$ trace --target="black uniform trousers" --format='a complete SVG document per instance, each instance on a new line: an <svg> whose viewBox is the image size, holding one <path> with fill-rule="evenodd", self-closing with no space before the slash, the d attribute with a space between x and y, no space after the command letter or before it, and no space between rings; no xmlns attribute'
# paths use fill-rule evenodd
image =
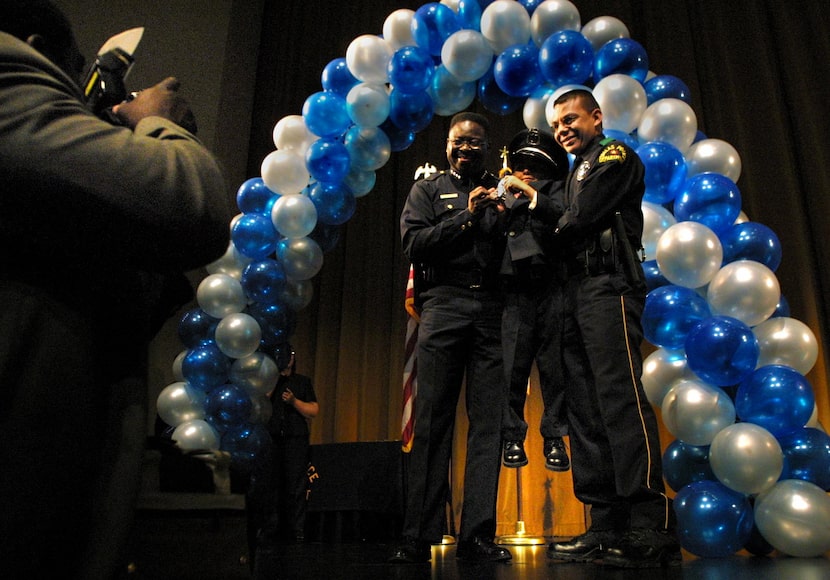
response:
<svg viewBox="0 0 830 580"><path fill-rule="evenodd" d="M640 348L643 336L640 320L645 298L644 292L632 289L623 275L617 273L592 276L578 273L570 276L562 288L563 346L574 487L575 495L581 502L591 505L591 528L598 530L640 528L674 528L674 515L664 487L657 420L641 385L642 359Z"/></svg>
<svg viewBox="0 0 830 580"><path fill-rule="evenodd" d="M561 284L551 276L525 281L510 280L507 284L505 296L505 306L502 318L502 336L505 372L508 385L508 403L505 407L502 430L504 441L525 441L528 427L524 414L529 378L532 366L535 360L540 378L540 390L545 408L540 429L544 440L567 435L567 424L564 405L564 380L560 361L561 333L560 309L557 304L562 294L556 291L555 285Z"/></svg>
<svg viewBox="0 0 830 580"><path fill-rule="evenodd" d="M442 285L429 289L421 293L422 303L418 347L418 386L415 408L414 436L409 465L406 514L402 533L405 538L440 544L444 532L449 472L457 404L466 375L466 408L469 421L460 530L460 540L469 540L475 537L493 538L496 530L496 505L501 449L501 419L505 393L500 334L502 303L499 292Z"/></svg>

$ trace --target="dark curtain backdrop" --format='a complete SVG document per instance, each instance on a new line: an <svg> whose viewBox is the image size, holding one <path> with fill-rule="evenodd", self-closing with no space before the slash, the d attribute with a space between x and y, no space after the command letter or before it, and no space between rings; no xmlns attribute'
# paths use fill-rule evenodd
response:
<svg viewBox="0 0 830 580"><path fill-rule="evenodd" d="M830 285L827 216L830 212L830 178L826 136L830 134L827 111L830 52L830 17L825 0L757 0L619 1L574 0L584 23L604 14L620 18L648 52L652 72L677 76L689 85L700 128L708 136L730 142L741 155L743 171L738 182L747 216L772 228L782 240L783 259L777 275L794 317L808 324L824 346L828 343ZM396 154L377 174L377 185L369 195L358 200L356 214L342 229L338 246L326 254L322 272L314 279L315 299L300 314L294 340L300 372L313 376L322 414L313 422L313 443L396 439L400 433L401 381L406 320L403 298L408 265L400 250L398 219L416 168L427 161L445 167L444 143L449 119L438 116L408 150ZM258 175L260 162L273 148L272 129L283 116L300 114L305 98L321 89L320 75L327 62L344 55L351 40L362 34L380 34L385 17L398 8L418 9L424 2L411 1L267 0L265 5L249 155L249 176ZM827 423L827 353L822 347L817 365L809 375L819 401L820 414ZM504 117L490 114L494 127L494 144L504 144L522 125L521 111ZM499 167L495 154L490 167Z"/></svg>

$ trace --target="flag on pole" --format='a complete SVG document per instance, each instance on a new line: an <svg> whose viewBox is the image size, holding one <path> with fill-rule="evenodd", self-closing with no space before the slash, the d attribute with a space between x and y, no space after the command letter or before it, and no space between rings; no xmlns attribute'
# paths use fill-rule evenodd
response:
<svg viewBox="0 0 830 580"><path fill-rule="evenodd" d="M409 316L407 326L405 348L405 359L403 375L403 404L401 430L402 444L402 450L406 453L411 452L414 430L414 407L417 394L417 342L418 336L419 314L415 306L414 277L414 268L410 266L405 296L405 308Z"/></svg>

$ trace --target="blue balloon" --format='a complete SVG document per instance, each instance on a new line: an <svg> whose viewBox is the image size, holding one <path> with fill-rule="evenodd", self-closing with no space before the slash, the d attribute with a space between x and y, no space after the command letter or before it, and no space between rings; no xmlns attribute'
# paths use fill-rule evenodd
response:
<svg viewBox="0 0 830 580"><path fill-rule="evenodd" d="M691 95L688 87L680 78L670 75L656 75L644 83L644 86L647 98L647 105L651 105L658 100L664 98L675 98L684 101L691 106Z"/></svg>
<svg viewBox="0 0 830 580"><path fill-rule="evenodd" d="M350 169L350 154L343 142L334 139L322 138L311 144L305 154L306 167L313 178L322 181L341 181Z"/></svg>
<svg viewBox="0 0 830 580"><path fill-rule="evenodd" d="M340 238L340 226L334 225L330 225L318 222L314 229L308 236L318 244L323 252L328 252L335 248Z"/></svg>
<svg viewBox="0 0 830 580"><path fill-rule="evenodd" d="M760 223L748 221L734 224L719 235L723 250L723 264L745 259L761 263L774 272L781 263L782 253L781 245L778 237L772 229Z"/></svg>
<svg viewBox="0 0 830 580"><path fill-rule="evenodd" d="M635 149L645 168L645 186L644 201L662 205L673 201L685 184L687 173L687 167L684 156L676 147L666 142L652 141L639 146Z"/></svg>
<svg viewBox="0 0 830 580"><path fill-rule="evenodd" d="M447 6L436 2L429 2L416 10L412 18L411 29L413 37L417 45L427 51L430 55L439 56L444 43L448 37L460 29L460 24L454 11Z"/></svg>
<svg viewBox="0 0 830 580"><path fill-rule="evenodd" d="M177 328L179 339L186 348L194 348L203 342L213 340L216 328L220 320L213 317L204 312L202 309L197 307L187 311L181 318Z"/></svg>
<svg viewBox="0 0 830 580"><path fill-rule="evenodd" d="M678 222L685 221L695 221L703 224L719 235L733 225L740 214L741 208L741 194L736 184L730 178L718 173L708 172L695 175L686 180L674 203L673 212Z"/></svg>
<svg viewBox="0 0 830 580"><path fill-rule="evenodd" d="M635 40L628 38L616 38L605 43L595 54L593 74L595 83L612 74L625 74L643 83L648 75L649 60L643 46Z"/></svg>
<svg viewBox="0 0 830 580"><path fill-rule="evenodd" d="M532 16L535 10L541 3L546 0L518 0L518 2L526 8L528 14Z"/></svg>
<svg viewBox="0 0 830 580"><path fill-rule="evenodd" d="M482 3L480 0L459 0L458 7L457 18L461 28L474 30L480 32L480 22L483 10Z"/></svg>
<svg viewBox="0 0 830 580"><path fill-rule="evenodd" d="M278 302L281 294L286 288L286 277L281 264L273 258L250 262L243 271L240 282L249 300L269 304Z"/></svg>
<svg viewBox="0 0 830 580"><path fill-rule="evenodd" d="M333 183L317 182L309 189L309 197L316 207L318 223L323 223L329 225L342 225L352 217L356 208L356 202L354 196L348 188L341 183Z"/></svg>
<svg viewBox="0 0 830 580"><path fill-rule="evenodd" d="M220 437L220 449L231 454L231 464L233 468L243 473L248 473L263 465L272 444L272 439L265 426L260 424L254 424L246 422L240 425L232 426Z"/></svg>
<svg viewBox="0 0 830 580"><path fill-rule="evenodd" d="M523 106L525 99L521 97L516 97L508 95L499 87L495 80L492 65L488 72L479 79L477 86L477 92L478 98L483 107L488 111L503 116L516 111Z"/></svg>
<svg viewBox="0 0 830 580"><path fill-rule="evenodd" d="M238 189L236 199L238 208L244 213L252 213L270 217L271 210L279 195L268 188L261 177L257 177L246 180Z"/></svg>
<svg viewBox="0 0 830 580"><path fill-rule="evenodd" d="M399 127L389 119L378 127L386 134L389 139L392 152L397 152L405 150L413 143L416 135L414 131Z"/></svg>
<svg viewBox="0 0 830 580"><path fill-rule="evenodd" d="M677 518L677 536L682 547L693 554L702 557L724 557L729 556L742 549L750 537L754 521L752 508L748 497L741 493L730 489L718 481L703 480L691 483L678 491L674 501L674 508Z"/></svg>
<svg viewBox="0 0 830 580"><path fill-rule="evenodd" d="M375 171L369 170L364 171L353 169L347 174L343 180L343 184L347 186L353 193L355 197L360 197L366 195L374 188L377 177ZM388 135L386 136L387 143L389 141ZM391 149L391 141L390 143L390 151Z"/></svg>
<svg viewBox="0 0 830 580"><path fill-rule="evenodd" d="M231 365L230 359L212 342L204 342L187 351L182 362L182 375L189 384L196 389L207 392L227 381Z"/></svg>
<svg viewBox="0 0 830 580"><path fill-rule="evenodd" d="M360 82L351 72L348 68L346 59L343 57L330 61L323 70L321 78L322 86L325 91L332 92L345 98L351 89Z"/></svg>
<svg viewBox="0 0 830 580"><path fill-rule="evenodd" d="M416 133L428 127L434 115L434 109L431 97L426 91L412 94L403 93L393 88L390 94L390 113L389 117L396 126L403 130Z"/></svg>
<svg viewBox="0 0 830 580"><path fill-rule="evenodd" d="M393 87L406 94L417 93L426 90L430 83L433 72L433 60L430 54L422 48L414 46L404 46L394 53L388 65L388 76Z"/></svg>
<svg viewBox="0 0 830 580"><path fill-rule="evenodd" d="M671 284L662 274L659 269L656 259L646 260L642 265L646 280L647 288L649 292L654 290L657 288Z"/></svg>
<svg viewBox="0 0 830 580"><path fill-rule="evenodd" d="M231 238L236 249L242 254L255 260L264 258L275 252L278 235L271 220L264 216L256 214L242 214L235 222L231 231Z"/></svg>
<svg viewBox="0 0 830 580"><path fill-rule="evenodd" d="M770 318L779 317L791 317L791 312L790 307L788 302L784 295L782 294L779 299L779 303L777 304L776 309L770 317Z"/></svg>
<svg viewBox="0 0 830 580"><path fill-rule="evenodd" d="M323 91L312 94L305 100L302 110L302 115L309 131L318 137L337 138L341 136L351 124L351 119L348 113L346 98L334 92Z"/></svg>
<svg viewBox="0 0 830 580"><path fill-rule="evenodd" d="M776 436L803 427L809 420L814 408L815 398L811 385L802 374L790 367L782 365L766 365L758 368L748 376L742 380L738 388L735 403L736 414L741 420L759 425Z"/></svg>
<svg viewBox="0 0 830 580"><path fill-rule="evenodd" d="M623 142L631 148L636 150L641 145L635 133L629 134L619 130L611 129L604 129L603 132L605 136Z"/></svg>
<svg viewBox="0 0 830 580"><path fill-rule="evenodd" d="M579 32L571 30L563 30L552 34L541 44L539 55L539 62L541 73L548 82L555 86L562 86L568 84L583 84L592 75L594 60L594 53L593 48L589 40Z"/></svg>
<svg viewBox="0 0 830 580"><path fill-rule="evenodd" d="M522 45L514 45L504 50L496 59L493 67L494 79L496 83L505 94L515 97L526 97L534 92L542 84L543 79L539 64L539 50L533 42Z"/></svg>
<svg viewBox="0 0 830 580"><path fill-rule="evenodd" d="M465 109L474 101L476 94L476 82L463 82L450 73L443 64L435 68L431 81L430 86L427 90L433 101L436 115L449 116Z"/></svg>
<svg viewBox="0 0 830 580"><path fill-rule="evenodd" d="M296 313L284 304L279 302L274 304L253 303L247 307L246 312L257 320L262 332L260 347L264 352L271 352L277 345L287 342L293 334L296 324Z"/></svg>
<svg viewBox="0 0 830 580"><path fill-rule="evenodd" d="M813 483L826 491L830 491L830 435L818 429L807 427L803 427L778 436L777 437L782 449L785 459L784 468L780 480L791 479L800 479Z"/></svg>
<svg viewBox="0 0 830 580"><path fill-rule="evenodd" d="M675 350L683 347L690 330L703 320L711 315L707 301L694 290L689 288L673 285L668 285L657 288L648 293L641 319L645 338L654 345L665 348Z"/></svg>
<svg viewBox="0 0 830 580"><path fill-rule="evenodd" d="M383 167L389 159L392 151L390 139L386 133L378 127L364 127L353 125L346 133L344 137L344 145L351 160L351 171L372 172ZM345 174L342 179L324 181L343 181L349 174Z"/></svg>
<svg viewBox="0 0 830 580"><path fill-rule="evenodd" d="M205 403L205 420L220 432L226 431L230 428L244 425L250 417L253 405L249 394L244 388L231 384L225 384L215 388L208 392Z"/></svg>
<svg viewBox="0 0 830 580"><path fill-rule="evenodd" d="M717 479L712 470L709 460L709 446L696 446L676 439L667 446L662 458L663 473L666 481L670 488L676 492L691 483L706 480L716 481Z"/></svg>
<svg viewBox="0 0 830 580"><path fill-rule="evenodd" d="M713 316L701 321L689 331L685 343L685 349L689 368L701 379L713 385L720 386L735 385L751 374L755 368L759 357L760 350L758 342L749 326L737 319L725 316Z"/></svg>

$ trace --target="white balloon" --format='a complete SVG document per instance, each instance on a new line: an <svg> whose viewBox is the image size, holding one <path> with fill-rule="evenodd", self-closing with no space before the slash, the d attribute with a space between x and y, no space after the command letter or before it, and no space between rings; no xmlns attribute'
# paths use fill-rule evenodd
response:
<svg viewBox="0 0 830 580"><path fill-rule="evenodd" d="M676 382L664 397L661 407L663 421L666 427L677 439L692 445L709 445L717 434L726 427L734 423L736 416L734 405L729 397L722 389L707 384L699 380L688 379Z"/></svg>
<svg viewBox="0 0 830 580"><path fill-rule="evenodd" d="M680 99L672 98L662 98L648 106L642 116L638 128L638 137L641 142L656 141L662 141L674 145L680 152L685 154L696 137L698 127L696 114L690 105Z"/></svg>
<svg viewBox="0 0 830 580"><path fill-rule="evenodd" d="M645 89L641 83L629 75L619 74L612 74L601 79L593 89L593 94L601 108L603 116L603 128L630 133L639 126L640 121L648 106Z"/></svg>
<svg viewBox="0 0 830 580"><path fill-rule="evenodd" d="M481 33L487 41L495 54L500 54L509 47L518 44L526 44L530 38L530 17L525 7L514 0L496 0L483 9L480 24Z"/></svg>
<svg viewBox="0 0 830 580"><path fill-rule="evenodd" d="M643 201L641 205L644 223L643 224L642 243L644 248L644 252L647 260L655 259L657 245L660 238L666 230L677 222L673 214L667 209L661 205L646 201Z"/></svg>
<svg viewBox="0 0 830 580"><path fill-rule="evenodd" d="M261 335L261 329L256 319L249 315L241 312L227 315L219 321L215 331L215 342L219 349L230 358L241 358L246 357L254 353L260 345Z"/></svg>
<svg viewBox="0 0 830 580"><path fill-rule="evenodd" d="M455 77L463 82L471 82L478 81L489 69L493 61L494 53L488 42L480 32L468 29L462 29L452 34L444 43L441 50L441 59L446 69Z"/></svg>
<svg viewBox="0 0 830 580"><path fill-rule="evenodd" d="M530 27L532 39L537 46L541 46L550 35L561 30L570 30L579 31L581 26L581 18L578 10L574 4L567 0L546 0L536 7L531 17Z"/></svg>
<svg viewBox="0 0 830 580"><path fill-rule="evenodd" d="M667 280L677 285L696 289L707 284L719 270L723 259L723 248L716 234L708 227L698 222L684 221L670 226L658 240L655 255L660 271Z"/></svg>
<svg viewBox="0 0 830 580"><path fill-rule="evenodd" d="M696 377L688 367L684 352L659 348L643 360L643 371L641 379L644 390L650 403L656 407L661 407L666 395L679 380L692 379Z"/></svg>
<svg viewBox="0 0 830 580"><path fill-rule="evenodd" d="M196 299L201 309L209 315L219 319L231 314L241 312L247 304L247 300L241 284L238 280L226 274L211 274L203 279L197 288Z"/></svg>
<svg viewBox="0 0 830 580"><path fill-rule="evenodd" d="M174 359L172 365L172 373L176 381L180 382L185 380L183 375L182 366L184 359L188 352L188 349L182 349Z"/></svg>
<svg viewBox="0 0 830 580"><path fill-rule="evenodd" d="M815 335L807 324L796 319L787 317L774 317L759 324L752 329L759 345L759 354L758 367L775 364L789 366L803 375L807 374L814 366L818 358L818 343Z"/></svg>
<svg viewBox="0 0 830 580"><path fill-rule="evenodd" d="M301 192L308 184L310 177L303 157L299 155L297 151L287 150L278 150L268 154L263 160L261 166L261 176L266 186L272 191L282 194L295 194Z"/></svg>
<svg viewBox="0 0 830 580"><path fill-rule="evenodd" d="M347 111L351 119L356 125L374 127L378 126L384 122L388 116L390 109L390 103L389 94L384 85L360 83L351 88L346 97Z"/></svg>
<svg viewBox="0 0 830 580"><path fill-rule="evenodd" d="M182 423L176 427L172 435L172 440L176 442L179 448L186 451L207 450L219 449L219 436L215 429L207 422L199 419Z"/></svg>
<svg viewBox="0 0 830 580"><path fill-rule="evenodd" d="M781 447L774 435L762 427L753 423L741 422L726 427L716 434L711 443L709 458L712 471L721 483L734 490L746 494L758 494L772 487L781 475L784 459Z"/></svg>
<svg viewBox="0 0 830 580"><path fill-rule="evenodd" d="M393 51L406 46L415 46L416 44L411 29L411 25L415 12L409 9L398 9L389 14L384 22L382 30L384 39L388 42Z"/></svg>
<svg viewBox="0 0 830 580"><path fill-rule="evenodd" d="M830 496L818 486L808 481L793 479L778 482L774 487L757 496L754 508L755 522L763 538L779 551L788 555L803 558L811 558L823 555L830 549ZM798 574L790 577L808 578L800 569Z"/></svg>
<svg viewBox="0 0 830 580"><path fill-rule="evenodd" d="M738 319L751 327L759 324L768 319L775 310L780 300L780 285L774 273L766 265L750 260L737 260L722 267L710 281L707 291L707 299L713 314L728 316Z"/></svg>
<svg viewBox="0 0 830 580"><path fill-rule="evenodd" d="M205 393L191 387L184 381L177 381L166 386L157 397L156 408L159 416L167 425L175 427L182 423L198 419L204 419L204 411Z"/></svg>
<svg viewBox="0 0 830 580"><path fill-rule="evenodd" d="M546 108L549 97L553 91L544 93L542 98L531 97L527 98L523 107L523 121L526 128L534 128L552 135L552 128L547 124L546 112Z"/></svg>
<svg viewBox="0 0 830 580"><path fill-rule="evenodd" d="M245 256L238 251L232 241L231 241L222 257L207 265L205 268L209 274L214 274L219 273L226 274L240 281L242 273L247 265L252 261L252 258Z"/></svg>
<svg viewBox="0 0 830 580"><path fill-rule="evenodd" d="M277 248L277 257L283 268L287 277L294 280L308 280L314 277L319 271L323 263L323 254L321 248L313 239L305 237L281 240Z"/></svg>
<svg viewBox="0 0 830 580"><path fill-rule="evenodd" d="M229 376L232 383L242 387L252 395L265 395L274 388L279 377L279 370L273 358L261 352L254 352L248 356L237 359L232 364Z"/></svg>
<svg viewBox="0 0 830 580"><path fill-rule="evenodd" d="M295 151L299 156L304 156L307 149L318 137L313 134L307 127L304 119L302 115L289 115L279 120L276 124L273 131L273 140L277 149L282 150Z"/></svg>
<svg viewBox="0 0 830 580"><path fill-rule="evenodd" d="M290 308L295 311L299 311L309 305L313 297L313 286L310 280L301 280L288 278L286 286L280 296L282 301Z"/></svg>
<svg viewBox="0 0 830 580"><path fill-rule="evenodd" d="M741 159L736 149L726 141L710 138L701 140L691 145L684 156L687 167L687 178L698 174L708 172L721 173L736 183L741 175L742 165Z"/></svg>
<svg viewBox="0 0 830 580"><path fill-rule="evenodd" d="M347 46L346 57L347 67L354 77L366 83L383 84L388 83L388 76L387 67L394 53L389 43L379 36L366 34L357 37Z"/></svg>
<svg viewBox="0 0 830 580"><path fill-rule="evenodd" d="M590 42L595 52L609 41L619 38L629 38L630 34L626 25L620 20L611 16L601 16L591 20L583 26L581 32Z"/></svg>
<svg viewBox="0 0 830 580"><path fill-rule="evenodd" d="M300 238L309 235L313 230L317 222L317 210L311 199L304 195L288 195L280 197L274 204L271 213L272 222L275 228L284 238Z"/></svg>

